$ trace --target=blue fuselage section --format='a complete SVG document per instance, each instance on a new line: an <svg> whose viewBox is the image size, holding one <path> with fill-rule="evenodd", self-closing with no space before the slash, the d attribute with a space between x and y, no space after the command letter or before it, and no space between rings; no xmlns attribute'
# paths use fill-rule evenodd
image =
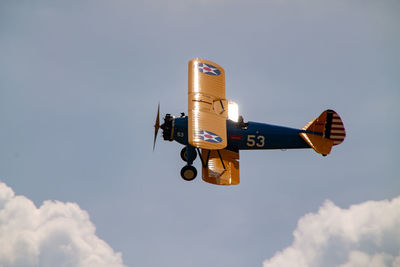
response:
<svg viewBox="0 0 400 267"><path fill-rule="evenodd" d="M281 149L310 148L310 146L301 138L299 134L307 131L299 129L254 122L238 123L228 120L227 121L227 149L234 151L256 149ZM175 118L173 128L173 140L174 140L184 145L188 145L188 121L187 117L182 117L180 118Z"/></svg>

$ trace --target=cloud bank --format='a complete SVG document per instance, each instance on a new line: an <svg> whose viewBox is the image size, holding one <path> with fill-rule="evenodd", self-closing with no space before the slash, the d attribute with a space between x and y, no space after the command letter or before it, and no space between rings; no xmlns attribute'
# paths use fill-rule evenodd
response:
<svg viewBox="0 0 400 267"><path fill-rule="evenodd" d="M400 196L390 201L369 201L356 205L351 206L347 209L342 209L330 201L326 201L320 208L318 212L305 215L299 220L297 228L294 232L294 240L292 244L263 263L263 267L277 267L285 266L298 267L329 266L346 267L400 267Z"/></svg>
<svg viewBox="0 0 400 267"><path fill-rule="evenodd" d="M112 248L95 234L95 226L90 220L87 212L83 210L75 203L65 203L57 201L45 201L38 209L31 200L23 196L16 196L11 188L0 182L0 266L14 267L19 266L29 267L34 266L70 266L89 267L93 266L100 267L104 266L119 267L125 266L122 261L121 253L115 253Z"/></svg>

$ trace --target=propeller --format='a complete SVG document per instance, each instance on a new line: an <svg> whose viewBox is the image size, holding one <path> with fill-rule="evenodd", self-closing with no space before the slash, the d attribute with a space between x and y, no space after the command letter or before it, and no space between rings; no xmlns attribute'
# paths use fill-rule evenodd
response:
<svg viewBox="0 0 400 267"><path fill-rule="evenodd" d="M157 115L154 127L155 128L154 133L153 152L155 147L157 136L157 134L160 127L159 113L160 109L160 103L158 103Z"/></svg>

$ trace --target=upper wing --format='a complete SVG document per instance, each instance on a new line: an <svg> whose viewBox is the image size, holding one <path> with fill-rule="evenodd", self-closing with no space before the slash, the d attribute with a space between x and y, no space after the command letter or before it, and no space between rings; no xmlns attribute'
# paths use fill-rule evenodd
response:
<svg viewBox="0 0 400 267"><path fill-rule="evenodd" d="M188 94L188 128L189 144L195 147L206 149L222 149L227 146L226 121L228 114L228 102L225 98L225 73L222 67L210 61L196 58L189 61Z"/></svg>
<svg viewBox="0 0 400 267"><path fill-rule="evenodd" d="M202 149L202 159L208 159L208 163L206 167L203 164L202 171L202 179L206 182L218 185L236 185L240 183L239 166L239 153L224 149L222 150L210 150ZM220 152L220 154L217 153Z"/></svg>

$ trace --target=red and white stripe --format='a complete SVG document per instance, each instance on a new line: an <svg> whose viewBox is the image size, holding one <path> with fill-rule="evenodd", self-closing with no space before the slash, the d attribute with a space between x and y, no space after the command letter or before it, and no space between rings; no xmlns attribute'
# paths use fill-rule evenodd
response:
<svg viewBox="0 0 400 267"><path fill-rule="evenodd" d="M342 143L345 138L346 135L344 126L342 121L338 114L336 113L337 112L333 113L331 128L330 139L333 140L333 145L337 145L341 143Z"/></svg>

